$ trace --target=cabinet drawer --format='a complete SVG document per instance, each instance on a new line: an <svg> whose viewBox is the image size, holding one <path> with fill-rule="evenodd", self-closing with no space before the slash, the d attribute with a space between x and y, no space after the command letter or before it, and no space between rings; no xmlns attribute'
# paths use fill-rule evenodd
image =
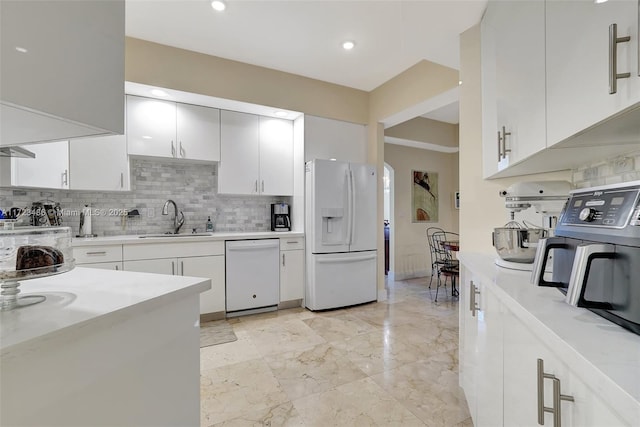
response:
<svg viewBox="0 0 640 427"><path fill-rule="evenodd" d="M304 249L304 237L280 237L280 251L289 250L300 250Z"/></svg>
<svg viewBox="0 0 640 427"><path fill-rule="evenodd" d="M73 248L73 252L76 264L100 263L105 262L118 262L122 261L122 245L110 245L108 246L97 246L75 247Z"/></svg>
<svg viewBox="0 0 640 427"><path fill-rule="evenodd" d="M204 241L200 242L187 242L165 243L136 244L124 245L123 250L123 256L124 260L139 260L163 258L171 258L216 255L224 255L224 241Z"/></svg>

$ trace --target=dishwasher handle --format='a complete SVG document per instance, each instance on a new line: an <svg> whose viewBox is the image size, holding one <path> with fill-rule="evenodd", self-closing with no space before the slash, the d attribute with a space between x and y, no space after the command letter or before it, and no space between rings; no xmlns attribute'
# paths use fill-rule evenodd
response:
<svg viewBox="0 0 640 427"><path fill-rule="evenodd" d="M264 249L279 248L279 239L267 239L263 240L237 241L228 241L226 247L227 251L249 251L259 249Z"/></svg>

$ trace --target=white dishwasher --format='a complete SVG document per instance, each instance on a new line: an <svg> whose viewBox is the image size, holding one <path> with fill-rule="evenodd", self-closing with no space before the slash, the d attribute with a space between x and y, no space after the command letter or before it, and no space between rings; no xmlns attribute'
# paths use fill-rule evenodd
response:
<svg viewBox="0 0 640 427"><path fill-rule="evenodd" d="M262 239L260 240L248 240L226 241L225 261L226 265L226 307L227 315L233 316L234 312L249 310L253 311L266 311L270 309L276 309L279 301L279 276L280 272L279 259L279 239Z"/></svg>

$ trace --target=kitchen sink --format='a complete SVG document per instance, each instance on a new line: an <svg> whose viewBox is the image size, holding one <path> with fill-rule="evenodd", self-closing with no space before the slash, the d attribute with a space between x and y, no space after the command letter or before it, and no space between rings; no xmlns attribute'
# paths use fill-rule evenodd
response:
<svg viewBox="0 0 640 427"><path fill-rule="evenodd" d="M205 233L201 233L179 234L173 234L169 233L165 234L155 234L141 235L137 237L139 238L164 238L187 237L210 236L214 234L210 232L206 232Z"/></svg>

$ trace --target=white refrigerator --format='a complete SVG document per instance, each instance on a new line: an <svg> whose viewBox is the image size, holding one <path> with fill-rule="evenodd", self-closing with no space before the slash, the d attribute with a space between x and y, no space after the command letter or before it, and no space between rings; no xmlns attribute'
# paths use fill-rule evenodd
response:
<svg viewBox="0 0 640 427"><path fill-rule="evenodd" d="M305 292L305 306L311 310L322 310L349 306L377 300L377 244L377 173L374 165L315 159L306 163L305 190L305 232L307 268Z"/></svg>

